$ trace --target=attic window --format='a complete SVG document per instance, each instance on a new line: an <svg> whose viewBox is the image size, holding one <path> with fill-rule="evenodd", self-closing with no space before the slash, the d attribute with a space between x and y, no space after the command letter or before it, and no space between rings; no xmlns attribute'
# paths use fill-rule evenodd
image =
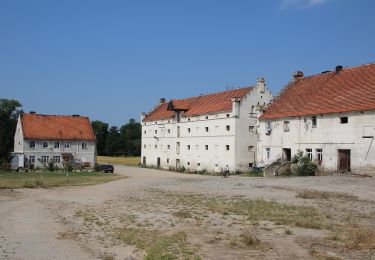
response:
<svg viewBox="0 0 375 260"><path fill-rule="evenodd" d="M226 117L229 118L230 116L230 114L226 114Z"/></svg>
<svg viewBox="0 0 375 260"><path fill-rule="evenodd" d="M317 117L315 116L313 116L311 117L312 121L312 128L316 128L317 126Z"/></svg>
<svg viewBox="0 0 375 260"><path fill-rule="evenodd" d="M35 146L36 142L34 141L30 141L29 146L31 148L35 148Z"/></svg>
<svg viewBox="0 0 375 260"><path fill-rule="evenodd" d="M340 117L340 124L347 124L348 122L348 117Z"/></svg>

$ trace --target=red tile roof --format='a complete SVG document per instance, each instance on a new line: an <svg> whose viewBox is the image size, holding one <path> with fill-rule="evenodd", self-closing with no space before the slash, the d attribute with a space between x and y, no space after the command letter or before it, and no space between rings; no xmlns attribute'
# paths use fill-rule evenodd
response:
<svg viewBox="0 0 375 260"><path fill-rule="evenodd" d="M234 89L216 93L198 96L184 99L176 100L172 100L169 102L158 105L155 109L145 116L145 119L142 121L151 121L162 120L172 118L175 116L175 112L171 109L178 110L185 110L184 116L190 116L213 113L227 111L232 111L232 98L236 98L243 99L252 89L252 87L246 87L244 88Z"/></svg>
<svg viewBox="0 0 375 260"><path fill-rule="evenodd" d="M271 119L287 117L333 113L375 109L375 63L353 67L344 68L337 73L331 72L304 77L296 80L285 87L271 105L269 105L265 112L260 118L263 119Z"/></svg>
<svg viewBox="0 0 375 260"><path fill-rule="evenodd" d="M74 140L95 141L95 136L92 129L89 118L81 116L71 116L49 115L34 114L24 113L21 117L22 128L24 137L25 139L50 140Z"/></svg>

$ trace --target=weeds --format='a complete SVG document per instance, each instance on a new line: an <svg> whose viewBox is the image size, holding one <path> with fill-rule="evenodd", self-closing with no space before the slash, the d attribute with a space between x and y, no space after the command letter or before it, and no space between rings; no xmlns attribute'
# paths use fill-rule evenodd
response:
<svg viewBox="0 0 375 260"><path fill-rule="evenodd" d="M331 192L312 190L302 190L304 191L299 191L296 196L296 197L306 199L333 199L333 198L349 200L354 200L358 199L358 197L347 193L339 192Z"/></svg>

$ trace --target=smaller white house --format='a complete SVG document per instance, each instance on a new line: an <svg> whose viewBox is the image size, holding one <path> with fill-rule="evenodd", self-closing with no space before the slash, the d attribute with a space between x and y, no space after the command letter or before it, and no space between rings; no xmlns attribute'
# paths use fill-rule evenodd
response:
<svg viewBox="0 0 375 260"><path fill-rule="evenodd" d="M320 74L304 77L302 72L294 73L294 79L288 84L260 118L258 150L257 161L267 166L279 159L290 160L299 150L304 152L311 160L315 160L325 172L353 172L375 174L375 144L374 140L375 130L375 63L354 67L344 68L338 65L334 71L325 71Z"/></svg>
<svg viewBox="0 0 375 260"><path fill-rule="evenodd" d="M18 168L26 167L28 165L33 165L36 167L41 167L46 166L50 161L59 167L62 167L64 161L74 160L84 163L93 167L96 161L96 139L90 123L89 118L77 115L69 116L36 114L34 111L29 113L24 113L19 116L14 141L14 150L13 154L14 158L18 159Z"/></svg>

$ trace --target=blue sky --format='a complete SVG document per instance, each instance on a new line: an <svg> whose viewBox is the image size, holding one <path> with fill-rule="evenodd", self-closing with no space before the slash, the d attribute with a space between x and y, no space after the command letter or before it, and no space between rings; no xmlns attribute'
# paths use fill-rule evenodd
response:
<svg viewBox="0 0 375 260"><path fill-rule="evenodd" d="M140 0L128 1L66 0L62 1L44 0L0 0L0 97L18 99L26 112L31 110L47 114L80 114L116 125L122 125L132 117L138 120L140 111L148 111L157 103L159 98L180 98L224 90L226 86L239 87L255 83L257 77L265 77L267 84L275 95L291 79L292 71L301 70L307 75L333 69L336 65L353 66L375 61L375 0L269 0L265 1L235 0Z"/></svg>

